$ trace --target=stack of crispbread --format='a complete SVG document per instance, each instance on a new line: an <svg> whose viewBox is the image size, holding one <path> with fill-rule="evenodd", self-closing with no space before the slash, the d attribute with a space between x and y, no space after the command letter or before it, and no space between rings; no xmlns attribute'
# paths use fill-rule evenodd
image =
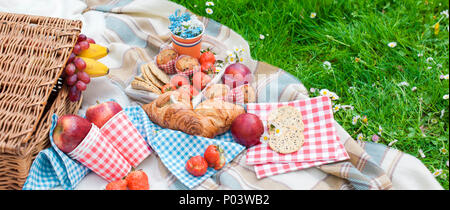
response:
<svg viewBox="0 0 450 210"><path fill-rule="evenodd" d="M145 64L141 65L141 75L135 77L131 84L132 88L138 90L142 90L152 92L158 94L162 94L161 89L164 85L169 83L170 79L168 75L157 67L153 62L152 62Z"/></svg>
<svg viewBox="0 0 450 210"><path fill-rule="evenodd" d="M269 115L267 123L269 136L268 143L269 147L273 150L280 153L286 154L298 151L302 146L304 142L304 137L303 133L304 129L304 125L302 120L302 116L300 112L297 108L290 106L284 106L272 111Z"/></svg>

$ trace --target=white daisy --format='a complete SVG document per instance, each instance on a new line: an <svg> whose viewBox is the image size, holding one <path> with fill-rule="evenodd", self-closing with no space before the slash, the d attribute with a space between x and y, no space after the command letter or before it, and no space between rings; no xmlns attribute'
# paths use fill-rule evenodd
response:
<svg viewBox="0 0 450 210"><path fill-rule="evenodd" d="M416 56L421 57L423 56L423 53L417 53L419 54Z"/></svg>
<svg viewBox="0 0 450 210"><path fill-rule="evenodd" d="M368 123L368 119L367 116L363 116L361 120L363 123L367 124Z"/></svg>
<svg viewBox="0 0 450 210"><path fill-rule="evenodd" d="M439 14L446 16L444 17L448 18L449 18L449 16L448 9L443 11Z"/></svg>
<svg viewBox="0 0 450 210"><path fill-rule="evenodd" d="M426 60L427 64L428 63L434 62L434 59L432 57L428 57Z"/></svg>
<svg viewBox="0 0 450 210"><path fill-rule="evenodd" d="M400 83L399 82L398 86L409 86L409 83L405 81L404 81Z"/></svg>
<svg viewBox="0 0 450 210"><path fill-rule="evenodd" d="M440 79L442 80L443 79L448 80L449 78L449 74L445 75L440 75Z"/></svg>
<svg viewBox="0 0 450 210"><path fill-rule="evenodd" d="M331 92L327 89L321 89L319 93L320 93L321 96L328 96L330 93Z"/></svg>
<svg viewBox="0 0 450 210"><path fill-rule="evenodd" d="M431 70L432 68L433 67L429 66L428 65L427 70Z"/></svg>
<svg viewBox="0 0 450 210"><path fill-rule="evenodd" d="M245 60L243 56L241 56L238 58L240 63L243 63Z"/></svg>
<svg viewBox="0 0 450 210"><path fill-rule="evenodd" d="M415 92L417 89L417 87L412 87L411 91Z"/></svg>
<svg viewBox="0 0 450 210"><path fill-rule="evenodd" d="M341 108L345 110L354 110L354 107L351 105L342 105Z"/></svg>
<svg viewBox="0 0 450 210"><path fill-rule="evenodd" d="M378 129L378 133L381 137L381 135L383 131L383 127L382 129L381 125L379 125Z"/></svg>
<svg viewBox="0 0 450 210"><path fill-rule="evenodd" d="M443 170L441 169L437 169L439 170L435 170L433 173L434 178L435 177L440 176L443 172Z"/></svg>
<svg viewBox="0 0 450 210"><path fill-rule="evenodd" d="M315 12L313 12L310 14L310 18L314 19L317 15Z"/></svg>
<svg viewBox="0 0 450 210"><path fill-rule="evenodd" d="M316 91L316 89L314 88L310 88L310 92L313 93L317 92Z"/></svg>
<svg viewBox="0 0 450 210"><path fill-rule="evenodd" d="M338 100L340 98L336 93L332 92L331 93L331 99L334 100Z"/></svg>
<svg viewBox="0 0 450 210"><path fill-rule="evenodd" d="M418 151L421 157L424 158L426 157L422 149L419 149Z"/></svg>
<svg viewBox="0 0 450 210"><path fill-rule="evenodd" d="M447 94L443 96L443 98L444 100L448 100L449 98L449 94Z"/></svg>
<svg viewBox="0 0 450 210"><path fill-rule="evenodd" d="M265 39L265 36L262 34L260 34L259 37L262 41L263 40Z"/></svg>
<svg viewBox="0 0 450 210"><path fill-rule="evenodd" d="M442 111L441 109L440 119L442 119L443 118L445 113L445 109L443 109Z"/></svg>
<svg viewBox="0 0 450 210"><path fill-rule="evenodd" d="M213 10L210 8L206 8L206 13L210 15L213 14Z"/></svg>
<svg viewBox="0 0 450 210"><path fill-rule="evenodd" d="M229 56L231 57L228 57L228 62L230 63L234 63L236 60L237 59L233 56Z"/></svg>
<svg viewBox="0 0 450 210"><path fill-rule="evenodd" d="M388 43L388 46L392 48L396 47L397 45L397 43L395 42L392 42Z"/></svg>
<svg viewBox="0 0 450 210"><path fill-rule="evenodd" d="M447 159L446 166L449 167L449 161Z"/></svg>
<svg viewBox="0 0 450 210"><path fill-rule="evenodd" d="M348 88L350 89L348 90L355 90L356 88L352 86Z"/></svg>
<svg viewBox="0 0 450 210"><path fill-rule="evenodd" d="M437 64L437 66L436 64L437 68L442 68L442 64Z"/></svg>
<svg viewBox="0 0 450 210"><path fill-rule="evenodd" d="M195 3L194 7L196 8L197 6Z"/></svg>
<svg viewBox="0 0 450 210"><path fill-rule="evenodd" d="M342 105L338 104L333 107L333 112L336 112L340 110L341 106Z"/></svg>
<svg viewBox="0 0 450 210"><path fill-rule="evenodd" d="M444 154L447 154L448 150L446 148L442 147L443 148L439 149L440 152Z"/></svg>
<svg viewBox="0 0 450 210"><path fill-rule="evenodd" d="M214 6L214 2L206 2L206 6Z"/></svg>
<svg viewBox="0 0 450 210"><path fill-rule="evenodd" d="M324 61L323 63L323 67L328 70L329 70L333 67L331 67L331 63L328 61Z"/></svg>
<svg viewBox="0 0 450 210"><path fill-rule="evenodd" d="M387 145L390 147L397 142L399 141L397 139L393 139L395 140L391 142Z"/></svg>
<svg viewBox="0 0 450 210"><path fill-rule="evenodd" d="M360 132L357 136L357 140L360 141L362 141L364 139L364 135L361 133Z"/></svg>
<svg viewBox="0 0 450 210"><path fill-rule="evenodd" d="M358 121L360 118L360 117L361 116L357 115L353 117L352 120L352 124L355 125L356 125Z"/></svg>

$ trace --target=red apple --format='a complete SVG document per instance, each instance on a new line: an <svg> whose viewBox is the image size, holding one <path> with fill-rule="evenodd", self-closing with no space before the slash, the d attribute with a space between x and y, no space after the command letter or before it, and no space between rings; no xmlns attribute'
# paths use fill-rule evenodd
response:
<svg viewBox="0 0 450 210"><path fill-rule="evenodd" d="M100 128L110 119L115 115L124 109L116 102L112 101L108 101L108 102L103 103L92 106L87 109L86 114L86 119L93 123L94 124L99 128Z"/></svg>
<svg viewBox="0 0 450 210"><path fill-rule="evenodd" d="M227 85L232 88L235 88L241 85L245 84L249 84L252 80L252 74L250 70L246 65L239 63L235 63L230 65L225 69L225 70L224 74L222 78L223 83Z"/></svg>
<svg viewBox="0 0 450 210"><path fill-rule="evenodd" d="M257 115L249 113L245 113L240 115L233 121L230 129L231 133L234 138L236 142L247 147L247 148L256 145L260 143L260 138L264 132L263 123Z"/></svg>
<svg viewBox="0 0 450 210"><path fill-rule="evenodd" d="M193 79L193 84L194 88L195 88L200 91L204 89L209 82L211 82L211 77L208 75L200 71L195 73L194 72Z"/></svg>
<svg viewBox="0 0 450 210"><path fill-rule="evenodd" d="M69 153L75 149L79 145L89 132L91 128L92 124L86 119L76 115L64 115L58 119L56 126L53 131L53 140L55 144L61 151L65 153Z"/></svg>

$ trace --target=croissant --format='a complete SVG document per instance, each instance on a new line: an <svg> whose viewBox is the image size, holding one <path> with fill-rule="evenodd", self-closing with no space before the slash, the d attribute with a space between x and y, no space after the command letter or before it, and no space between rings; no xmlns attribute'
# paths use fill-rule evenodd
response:
<svg viewBox="0 0 450 210"><path fill-rule="evenodd" d="M230 127L234 119L239 115L245 113L244 107L220 100L207 100L199 104L196 109L193 109L189 99L176 91L171 91L160 95L157 99L150 103L142 106L142 107L149 117L151 121L161 126L162 127L181 131L191 135L204 136L202 137L212 138L226 132Z"/></svg>

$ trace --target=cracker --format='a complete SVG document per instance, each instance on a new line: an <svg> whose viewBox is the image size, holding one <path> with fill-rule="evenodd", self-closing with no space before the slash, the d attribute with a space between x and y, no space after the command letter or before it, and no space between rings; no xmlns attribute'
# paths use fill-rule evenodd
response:
<svg viewBox="0 0 450 210"><path fill-rule="evenodd" d="M151 72L150 68L146 65L145 64L141 66L141 71L143 75L143 79L144 78L160 89L164 84L155 77Z"/></svg>
<svg viewBox="0 0 450 210"><path fill-rule="evenodd" d="M135 79L131 83L132 88L138 90L142 90L152 92L158 94L162 94L161 90L152 84Z"/></svg>
<svg viewBox="0 0 450 210"><path fill-rule="evenodd" d="M165 84L166 84L170 83L170 79L168 75L163 71L155 64L153 62L149 62L151 63L147 64L149 68L155 77L160 81Z"/></svg>

